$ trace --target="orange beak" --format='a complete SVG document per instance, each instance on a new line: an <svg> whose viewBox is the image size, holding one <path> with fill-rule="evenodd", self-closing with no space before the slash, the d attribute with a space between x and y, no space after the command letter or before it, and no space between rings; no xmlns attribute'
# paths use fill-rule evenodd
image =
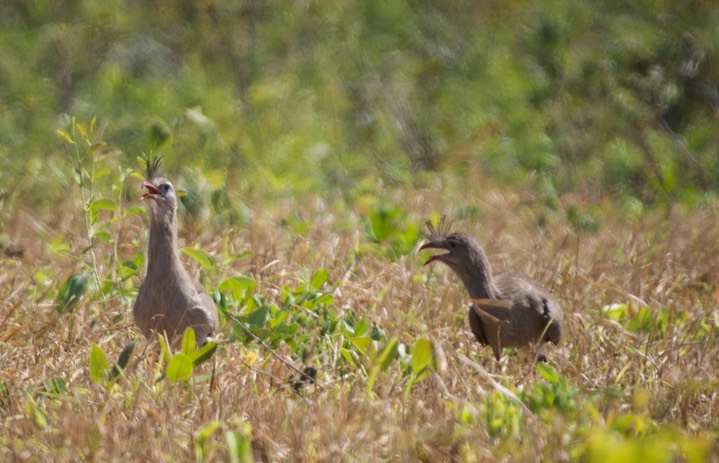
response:
<svg viewBox="0 0 719 463"><path fill-rule="evenodd" d="M427 242L420 247L419 250L420 251L428 249L439 249L443 250L447 249L440 244L431 242ZM438 254L430 257L423 265L427 265L431 263L436 260L441 260L439 259L446 254Z"/></svg>
<svg viewBox="0 0 719 463"><path fill-rule="evenodd" d="M159 190L153 184L148 181L145 181L142 186L148 189L148 192L142 195L141 200L147 199L149 198L153 198L156 196L161 194Z"/></svg>

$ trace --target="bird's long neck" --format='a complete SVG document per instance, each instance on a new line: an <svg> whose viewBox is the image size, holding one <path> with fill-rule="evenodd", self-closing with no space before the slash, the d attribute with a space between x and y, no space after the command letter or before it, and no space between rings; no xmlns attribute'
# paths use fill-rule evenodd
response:
<svg viewBox="0 0 719 463"><path fill-rule="evenodd" d="M155 275L169 275L176 272L181 272L183 268L179 256L179 249L177 239L177 225L175 216L169 217L161 217L152 210L150 213L150 228L147 259L148 266L147 271L148 276Z"/></svg>
<svg viewBox="0 0 719 463"><path fill-rule="evenodd" d="M493 280L491 267L487 258L481 248L477 247L470 252L470 258L468 262L460 268L454 268L455 272L462 281L471 298L477 299L482 298L496 299L499 298L499 292L494 284Z"/></svg>

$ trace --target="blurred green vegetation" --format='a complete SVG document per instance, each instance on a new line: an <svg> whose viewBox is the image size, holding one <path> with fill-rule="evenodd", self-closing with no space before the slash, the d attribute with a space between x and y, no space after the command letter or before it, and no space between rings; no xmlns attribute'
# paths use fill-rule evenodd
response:
<svg viewBox="0 0 719 463"><path fill-rule="evenodd" d="M191 177L202 171L220 204L233 200L232 195L270 199L309 194L352 199L379 178L383 184L411 185L429 178L422 173L441 171L461 179L469 172L513 186L533 187L546 196L584 188L609 193L631 204L681 200L690 204L719 190L718 90L719 4L708 0L683 2L653 1L467 1L463 0L413 1L171 1L7 0L0 9L0 160L3 170L3 198L16 194L41 203L48 194L33 187L37 182L61 180L71 172L55 129L67 129L70 115L84 121L98 116L98 135L123 152L130 167L140 152L164 153L169 170ZM235 212L235 220L243 220L241 206Z"/></svg>

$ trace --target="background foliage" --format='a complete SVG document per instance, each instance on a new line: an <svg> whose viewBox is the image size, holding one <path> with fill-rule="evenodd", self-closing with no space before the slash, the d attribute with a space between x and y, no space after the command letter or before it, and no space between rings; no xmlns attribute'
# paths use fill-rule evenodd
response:
<svg viewBox="0 0 719 463"><path fill-rule="evenodd" d="M331 1L6 0L0 7L0 241L2 257L0 332L0 456L17 459L231 460L350 459L489 460L702 461L717 457L716 331L719 326L716 195L719 190L719 4L713 1L379 1ZM463 294L447 272L424 269L414 254L424 218L447 214L482 241L497 269L527 271L558 293L568 315L568 342L551 352L552 363L535 368L521 364L512 352L500 366L467 336ZM168 175L183 189L180 235L187 264L215 296L224 320L218 343L198 351L189 335L181 351L147 355L128 314L144 269L145 213L138 201L138 155L163 154ZM491 370L490 381L454 354L460 352Z"/></svg>
<svg viewBox="0 0 719 463"><path fill-rule="evenodd" d="M54 128L66 128L68 114L85 121L97 115L106 131L106 140L123 151L128 165L140 151L166 153L172 167L187 166L213 172L213 186L225 185L243 197L310 193L351 195L367 177L408 184L422 180L421 171L447 170L460 176L469 167L513 185L535 184L549 195L587 187L648 201L682 198L690 201L717 188L717 119L719 65L716 61L718 9L712 1L694 1L691 8L672 2L470 2L458 1L276 2L272 1L142 2L111 1L103 2L72 1L7 1L3 8L0 54L2 160L11 179L57 161L59 145L52 143Z"/></svg>

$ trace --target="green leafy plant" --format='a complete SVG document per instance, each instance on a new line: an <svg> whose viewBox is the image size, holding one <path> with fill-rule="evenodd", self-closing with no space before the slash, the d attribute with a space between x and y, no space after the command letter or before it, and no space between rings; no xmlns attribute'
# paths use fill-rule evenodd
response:
<svg viewBox="0 0 719 463"><path fill-rule="evenodd" d="M646 306L639 308L633 303L628 304L618 303L603 306L601 310L602 315L611 320L618 321L628 330L635 333L656 331L663 336L668 328L670 319L673 318L675 323L680 323L686 318L684 312L677 312L667 308L655 310L650 307Z"/></svg>
<svg viewBox="0 0 719 463"><path fill-rule="evenodd" d="M97 118L92 118L88 125L78 121L71 117L67 130L58 129L57 134L66 142L73 167L72 179L79 189L85 238L89 244L82 249L82 255L89 255L89 261L85 265L85 269L76 276L71 277L60 290L58 309L67 303L63 310L72 308L78 297L88 289L89 275L94 283L93 291L99 291L99 295L104 304L108 297L118 294L126 300L134 294L134 288L122 284L137 274L144 261L144 253L137 253L130 261L120 261L118 249L119 242L117 238L123 220L133 215L144 214L144 207L138 206L126 207L126 185L129 179L143 179L133 168L121 167L116 158L121 151L110 147L102 140L97 132ZM99 244L105 245L111 254L113 266L106 270L103 269L105 263L99 254ZM63 245L62 237L58 236L53 243L57 253Z"/></svg>
<svg viewBox="0 0 719 463"><path fill-rule="evenodd" d="M94 382L98 384L103 384L107 381L107 376L110 366L109 360L103 350L96 344L92 342L89 368L91 377Z"/></svg>
<svg viewBox="0 0 719 463"><path fill-rule="evenodd" d="M519 436L521 420L523 416L523 412L519 406L498 391L494 391L483 396L479 406L478 417L491 437L500 437L507 438Z"/></svg>
<svg viewBox="0 0 719 463"><path fill-rule="evenodd" d="M92 119L88 127L72 118L70 123L69 132L60 129L56 131L72 148L75 175L74 179L79 187L85 225L85 232L89 245L87 249L91 260L90 268L98 288L102 288L98 266L98 262L93 244L96 239L109 239L110 235L106 230L98 230L95 226L98 220L98 211L103 210L116 210L116 204L110 200L96 197L94 186L96 181L109 173L107 168L98 168L97 155L108 145L103 141L94 141L96 118Z"/></svg>
<svg viewBox="0 0 719 463"><path fill-rule="evenodd" d="M217 350L218 346L217 341L210 341L199 347L196 346L194 330L190 327L185 329L181 342L181 348L179 352L173 353L171 348L164 336L158 334L158 341L162 352L161 359L167 363L164 374L157 380L159 381L164 379L171 383L187 383L193 376L194 367L195 368L210 360Z"/></svg>
<svg viewBox="0 0 719 463"><path fill-rule="evenodd" d="M531 390L522 391L520 397L525 404L534 412L539 414L546 410L556 409L563 413L569 413L576 410L576 402L575 398L578 393L577 388L572 386L568 379L564 376L560 374L551 366L545 363L537 363L535 367L536 372L547 382L541 383L536 383Z"/></svg>
<svg viewBox="0 0 719 463"><path fill-rule="evenodd" d="M421 232L418 226L408 218L407 211L399 206L382 201L380 201L368 212L367 234L371 241L382 246L382 253L391 258L395 259L410 252L421 236Z"/></svg>
<svg viewBox="0 0 719 463"><path fill-rule="evenodd" d="M412 346L411 355L409 358L409 376L405 390L404 396L405 402L409 397L413 386L424 378L435 368L434 359L434 354L432 344L430 340L425 338L421 338L416 340ZM401 356L403 362L406 362L406 356Z"/></svg>
<svg viewBox="0 0 719 463"><path fill-rule="evenodd" d="M310 338L316 333L322 334L321 339L337 330L337 315L330 308L334 300L331 292L332 288L326 286L329 273L326 269L318 269L310 276L305 276L300 284L294 288L282 286L281 301L270 301L254 292L258 282L245 276L229 277L218 286L221 292L218 297L220 306L224 311L232 315L234 325L232 330L231 341L239 340L245 343L251 342L255 336L273 349L284 343L288 345L297 358L307 360L310 353L307 349Z"/></svg>
<svg viewBox="0 0 719 463"><path fill-rule="evenodd" d="M105 386L118 379L127 366L135 346L135 342L130 342L123 350L119 356L117 362L110 369L110 362L104 351L96 344L92 342L89 363L89 368L91 379L97 384Z"/></svg>
<svg viewBox="0 0 719 463"><path fill-rule="evenodd" d="M609 429L591 429L586 440L577 450L577 456L584 461L595 463L607 463L611 462L628 463L638 461L650 463L663 463L669 461L685 461L695 463L705 462L710 460L712 442L707 438L692 436L678 429L666 428L655 428L643 431L640 436L628 434L621 429L631 422L633 426L646 422L646 419L634 416L622 416L616 420L624 424L614 425Z"/></svg>
<svg viewBox="0 0 719 463"><path fill-rule="evenodd" d="M228 461L235 463L250 463L254 461L252 450L252 427L241 418L238 415L225 421L213 421L200 430L195 440L194 447L195 458L197 462L202 462L207 461L212 450L222 446L219 444L212 444L211 439L213 435L219 431L223 431L225 439L224 444L227 454Z"/></svg>
<svg viewBox="0 0 719 463"><path fill-rule="evenodd" d="M73 311L73 309L87 289L89 277L87 273L81 272L70 276L61 286L60 286L56 300L56 310L61 313Z"/></svg>

